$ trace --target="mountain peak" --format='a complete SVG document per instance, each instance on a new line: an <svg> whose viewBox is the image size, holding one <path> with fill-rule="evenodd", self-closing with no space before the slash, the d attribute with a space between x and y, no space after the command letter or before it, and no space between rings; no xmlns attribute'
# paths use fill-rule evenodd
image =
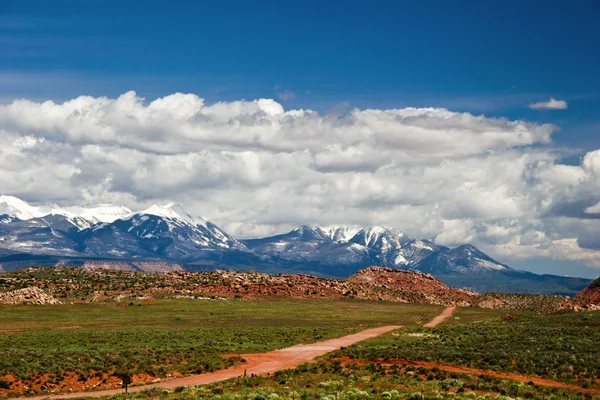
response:
<svg viewBox="0 0 600 400"><path fill-rule="evenodd" d="M32 206L26 202L16 197L12 196L4 195L0 195L0 215L5 214L22 220L26 220L43 216L45 214L37 208Z"/></svg>
<svg viewBox="0 0 600 400"><path fill-rule="evenodd" d="M122 205L118 206L109 204L98 204L82 207L76 206L63 208L68 211L70 211L93 223L103 222L106 223L111 223L118 219L124 218L132 214L132 210Z"/></svg>
<svg viewBox="0 0 600 400"><path fill-rule="evenodd" d="M456 267L465 272L469 271L472 272L487 271L491 270L508 271L513 269L498 262L471 244L467 243L463 243L463 244L453 249L448 252L449 258L452 262L456 264Z"/></svg>
<svg viewBox="0 0 600 400"><path fill-rule="evenodd" d="M153 215L165 218L176 220L183 221L192 225L200 225L207 228L207 224L205 220L201 218L197 218L192 216L183 209L180 205L170 201L167 205L161 206L155 204L144 210L138 213L142 215Z"/></svg>

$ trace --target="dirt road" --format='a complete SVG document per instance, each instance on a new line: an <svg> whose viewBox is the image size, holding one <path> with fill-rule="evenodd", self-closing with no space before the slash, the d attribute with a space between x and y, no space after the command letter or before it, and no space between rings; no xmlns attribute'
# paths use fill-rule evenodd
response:
<svg viewBox="0 0 600 400"><path fill-rule="evenodd" d="M148 385L130 387L128 392L137 392L154 387L170 389L182 386L189 386L207 384L243 376L244 372L248 375L262 375L284 369L293 368L301 364L312 360L317 357L364 340L372 338L396 329L402 326L385 326L376 328L367 329L357 333L312 344L298 345L265 353L240 355L247 360L245 364L216 372L174 379ZM101 390L90 392L79 392L31 397L20 397L19 400L68 399L112 395L123 393L124 389L113 389ZM453 314L455 307L447 307L443 312L428 323L423 326L427 327L435 327Z"/></svg>
<svg viewBox="0 0 600 400"><path fill-rule="evenodd" d="M310 361L317 357L364 340L372 338L396 329L402 326L385 326L364 330L357 333L312 344L300 345L273 351L266 353L240 355L248 361L242 365L212 373L190 376L147 385L130 387L128 392L137 392L153 387L171 389L181 386L199 385L222 381L232 378L243 376L244 372L248 375L261 375L295 367L302 363ZM19 400L60 399L68 399L112 395L123 393L124 389L110 389L90 392L79 392L31 397L20 397Z"/></svg>
<svg viewBox="0 0 600 400"><path fill-rule="evenodd" d="M449 306L451 307L447 307L444 311L429 322L423 325L424 327L433 328L440 324L441 323L448 318L451 317L456 308L456 306Z"/></svg>
<svg viewBox="0 0 600 400"><path fill-rule="evenodd" d="M444 371L474 375L478 376L483 375L501 379L520 381L526 383L532 382L539 386L553 387L574 390L591 394L596 395L600 394L600 389L592 388L583 388L579 386L557 381L531 376L514 373L506 373L489 370L450 365L433 362L408 360L400 360L394 361L378 360L376 361L385 366L395 365L421 367L430 369L437 368ZM339 360L347 364L356 363L361 364L361 362L354 359L343 358ZM363 361L362 364L371 364L375 361Z"/></svg>

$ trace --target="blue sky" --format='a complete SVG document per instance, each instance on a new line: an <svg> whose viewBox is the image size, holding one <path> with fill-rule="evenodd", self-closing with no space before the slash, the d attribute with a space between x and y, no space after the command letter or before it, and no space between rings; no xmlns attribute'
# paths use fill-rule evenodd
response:
<svg viewBox="0 0 600 400"><path fill-rule="evenodd" d="M3 49L1 54L3 97L23 95L44 98L70 98L84 90L93 95L118 95L131 88L149 99L178 91L200 93L209 101L271 97L286 90L296 94L285 106L326 110L342 103L360 107L442 106L455 110L548 121L574 129L567 139L562 133L556 137L594 147L600 143L588 135L590 127L600 125L600 86L599 71L600 5L595 1L560 2L546 1L458 2L436 1L410 2L307 1L299 2L269 1L246 2L238 1L204 2L180 1L107 1L99 4L79 1L1 1L0 14ZM573 106L563 113L539 113L526 109L525 104L552 96L566 100ZM12 74L36 77L40 80L12 85L7 81Z"/></svg>
<svg viewBox="0 0 600 400"><path fill-rule="evenodd" d="M530 199L529 181L490 187L490 193L501 193L511 200L498 205L498 210L510 202L522 202L518 212L504 209L496 215L481 216L478 206L458 205L443 215L460 215L471 228L426 227L417 219L395 219L398 228L429 237L445 238L447 243L469 239L510 264L538 271L596 276L600 265L599 246L587 243L586 254L553 255L549 250L506 260L508 244L498 242L498 230L510 231L520 224L523 237L542 236L552 242L596 234L588 217L575 221L543 209L545 193L557 199L570 196L568 205L589 208L600 200L600 184L587 183L574 194L568 177L556 178L564 166L580 166L582 171L568 170L577 177L592 170L581 161L585 155L600 147L600 4L596 1L390 1L386 2L332 1L225 1L215 2L107 0L103 2L0 0L0 103L9 104L19 97L38 102L51 99L59 103L82 95L115 98L131 90L149 101L178 92L197 94L208 103L274 98L285 110L312 109L323 115L344 116L354 108L384 110L408 107L438 107L485 116L485 121L473 122L473 132L487 128L488 119L496 117L557 126L550 142L539 136L529 141L514 138L504 147L488 143L477 154L458 152L462 158L508 150L528 157L542 147L546 158L558 151L562 156L553 161L535 159L523 168L523 177L542 165L553 167L534 176L545 184L535 188L536 200ZM247 213L235 220L227 214L228 207L198 200L192 192L182 193L179 201L244 236L281 232L302 218L281 212L269 219ZM85 175L99 186L116 172L82 170L55 199L82 198L72 187ZM370 152L354 143L333 142L322 155L314 148L312 166L324 161L335 148L345 156ZM59 134L52 132L44 134L40 125L13 133L22 139L34 134L52 142ZM114 195L134 203L155 200L160 196L142 191ZM552 99L566 101L567 109L533 110L527 105ZM339 223L345 214L352 222L383 222L384 211L365 220L347 213L318 222ZM32 183L31 188L15 193L35 202L44 190ZM82 146L98 139L67 136L60 139L72 146ZM394 166L412 158L412 146L395 152ZM114 182L96 196L107 201L119 190ZM444 144L437 153L440 162L456 159ZM415 204L411 210L421 209L426 200L403 199L397 205ZM359 175L374 164L371 158L353 172ZM149 147L126 143L123 148L147 152ZM440 201L418 217L436 215ZM268 145L255 152L259 164L271 157L261 153ZM6 130L22 125L0 120ZM465 128L465 122L444 129L455 131ZM239 144L227 149L256 151ZM414 165L431 165L431 157ZM387 197L372 204L390 204ZM224 150L203 142L206 149ZM345 178L336 176L338 188ZM255 192L260 183L250 182ZM72 155L79 161L83 153ZM281 161L282 153L272 159Z"/></svg>

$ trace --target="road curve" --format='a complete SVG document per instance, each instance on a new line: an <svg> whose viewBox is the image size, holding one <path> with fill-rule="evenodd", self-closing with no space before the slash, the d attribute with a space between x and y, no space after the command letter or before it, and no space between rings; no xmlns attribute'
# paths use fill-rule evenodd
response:
<svg viewBox="0 0 600 400"><path fill-rule="evenodd" d="M423 325L424 327L433 328L442 323L443 321L452 316L456 308L456 306L448 306L442 313L435 317L429 322Z"/></svg>

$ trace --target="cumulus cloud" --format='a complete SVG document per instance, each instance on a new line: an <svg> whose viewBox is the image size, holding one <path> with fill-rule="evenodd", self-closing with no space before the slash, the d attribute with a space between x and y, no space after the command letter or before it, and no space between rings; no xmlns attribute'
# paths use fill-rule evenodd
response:
<svg viewBox="0 0 600 400"><path fill-rule="evenodd" d="M600 266L600 246L586 238L600 237L595 220L600 214L600 150L587 153L578 165L561 165L559 154L550 145L555 126L454 112L442 108L350 109L342 114L321 114L312 110L287 110L274 99L207 103L198 95L178 93L148 102L130 91L117 98L82 96L63 103L17 100L0 107L0 191L32 201L53 201L63 205L112 202L136 208L171 200L179 202L192 213L206 217L238 237L254 237L280 233L301 224L387 225L401 229L414 236L433 239L447 245L471 241L505 262L519 258L544 257L580 261L592 266Z"/></svg>
<svg viewBox="0 0 600 400"><path fill-rule="evenodd" d="M562 110L567 109L567 102L564 100L558 100L551 97L548 101L538 102L529 104L528 108L535 110Z"/></svg>

